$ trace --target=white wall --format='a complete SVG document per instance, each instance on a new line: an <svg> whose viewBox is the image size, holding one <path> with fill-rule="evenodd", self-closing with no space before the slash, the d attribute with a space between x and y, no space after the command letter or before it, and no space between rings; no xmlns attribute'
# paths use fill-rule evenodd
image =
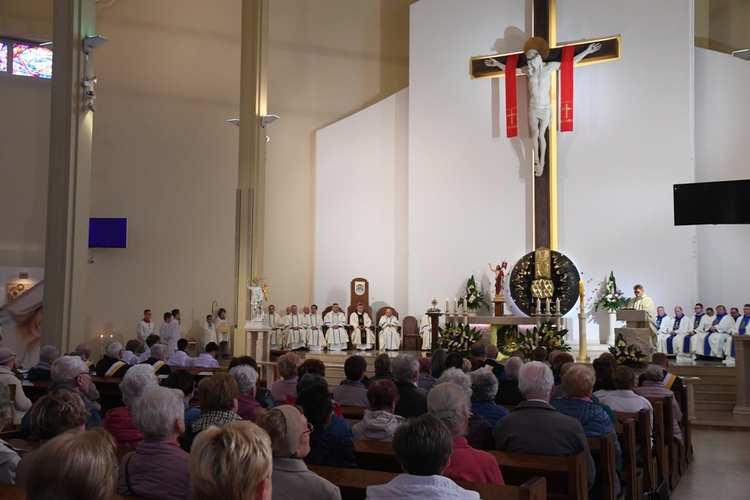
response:
<svg viewBox="0 0 750 500"><path fill-rule="evenodd" d="M407 192L406 175L407 171L408 91L403 90L316 133L315 236L315 297L321 308L338 301L344 308L351 302L349 282L356 277L365 277L370 282L370 301L374 310L383 305L391 305L400 311L407 310Z"/></svg>
<svg viewBox="0 0 750 500"><path fill-rule="evenodd" d="M696 108L696 182L720 181L750 178L750 170L747 159L747 120L750 115L750 97L747 93L747 84L750 79L750 63L718 52L695 48L696 70L695 86ZM744 265L747 259L747 250L750 246L750 225L711 225L698 227L698 246L697 250L699 287L698 299L706 305L723 304L727 307L740 307L750 301L746 280L742 272L738 272ZM722 200L705 200L706 203L720 203Z"/></svg>

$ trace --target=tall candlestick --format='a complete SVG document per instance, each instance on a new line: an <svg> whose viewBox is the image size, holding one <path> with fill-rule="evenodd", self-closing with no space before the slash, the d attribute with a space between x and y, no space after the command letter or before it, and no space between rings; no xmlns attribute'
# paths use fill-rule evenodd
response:
<svg viewBox="0 0 750 500"><path fill-rule="evenodd" d="M104 336L102 335L104 334L100 335L100 356L103 356L104 352L103 341Z"/></svg>

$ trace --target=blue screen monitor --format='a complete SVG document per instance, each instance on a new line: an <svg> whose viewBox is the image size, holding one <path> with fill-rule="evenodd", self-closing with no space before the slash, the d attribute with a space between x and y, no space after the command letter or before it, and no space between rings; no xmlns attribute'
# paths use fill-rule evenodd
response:
<svg viewBox="0 0 750 500"><path fill-rule="evenodd" d="M127 218L90 218L89 231L89 248L127 248Z"/></svg>

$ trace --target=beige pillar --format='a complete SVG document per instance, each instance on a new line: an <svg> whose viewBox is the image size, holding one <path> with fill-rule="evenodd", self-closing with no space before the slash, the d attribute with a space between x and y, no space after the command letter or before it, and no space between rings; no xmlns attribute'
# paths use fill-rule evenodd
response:
<svg viewBox="0 0 750 500"><path fill-rule="evenodd" d="M84 329L84 305L88 255L88 230L93 118L94 112L83 112L83 62L82 39L95 34L95 0L54 0L53 37L54 49L51 110L51 119L45 266L44 307L41 345L54 344L63 352L69 351L71 332L80 337Z"/></svg>
<svg viewBox="0 0 750 500"><path fill-rule="evenodd" d="M235 355L247 352L242 327L249 318L249 301L246 281L254 276L263 277L264 208L265 188L265 130L260 125L261 116L266 115L267 93L266 83L268 44L268 0L243 0L242 23L240 94L240 128L237 209L237 319L235 331Z"/></svg>

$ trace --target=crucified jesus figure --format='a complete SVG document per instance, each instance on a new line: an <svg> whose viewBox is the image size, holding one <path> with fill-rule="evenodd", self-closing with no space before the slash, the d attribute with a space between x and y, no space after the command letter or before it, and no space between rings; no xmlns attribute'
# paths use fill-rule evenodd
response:
<svg viewBox="0 0 750 500"><path fill-rule="evenodd" d="M541 176L543 172L545 163L546 147L545 133L550 125L552 116L550 92L550 75L561 67L561 63L556 61L545 62L542 56L548 57L549 51L546 41L537 37L527 40L524 50L527 61L527 77L530 96L528 112L532 135L532 146L534 157L534 170L536 176ZM601 43L593 43L573 58L574 64L580 61L589 54L596 52L601 48ZM496 67L504 71L506 65L494 59L485 59L485 65L489 67ZM517 67L516 71L519 75L523 71Z"/></svg>

